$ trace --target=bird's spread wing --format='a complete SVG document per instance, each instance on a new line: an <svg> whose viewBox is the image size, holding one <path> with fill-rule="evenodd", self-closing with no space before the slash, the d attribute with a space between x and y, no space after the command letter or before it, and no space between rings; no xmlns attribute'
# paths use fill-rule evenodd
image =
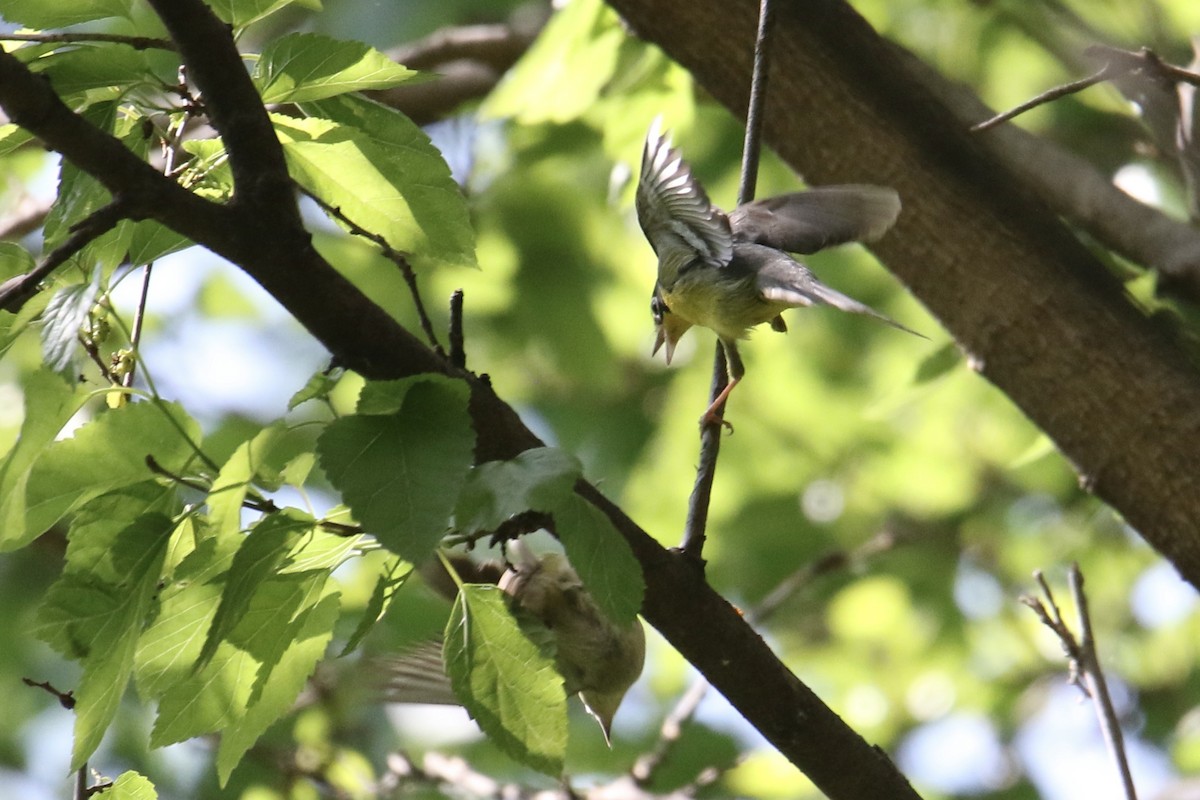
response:
<svg viewBox="0 0 1200 800"><path fill-rule="evenodd" d="M927 338L884 315L864 304L825 285L806 267L784 254L759 245L738 243L737 247L739 259L756 262L756 285L762 297L769 302L784 304L794 307L818 305L828 305L843 311L873 317L890 326L923 338Z"/></svg>
<svg viewBox="0 0 1200 800"><path fill-rule="evenodd" d="M405 652L394 656L384 656L372 659L367 668L371 677L371 682L378 686L385 702L454 705L461 704L451 688L450 680L445 671L441 641L431 641L420 644Z"/></svg>
<svg viewBox="0 0 1200 800"><path fill-rule="evenodd" d="M812 253L824 248L852 241L870 241L883 235L895 221L902 207L897 193L890 188L868 185L844 185L823 187L764 199L739 206L729 216L733 237L737 241L757 243L789 252Z"/></svg>
<svg viewBox="0 0 1200 800"><path fill-rule="evenodd" d="M669 134L661 133L657 118L647 133L639 182L636 194L636 206L639 222L648 240L658 256L660 268L672 273L698 258L710 266L719 267L728 263L732 256L732 238L729 220L725 214L711 204L706 193L677 149L671 147Z"/></svg>

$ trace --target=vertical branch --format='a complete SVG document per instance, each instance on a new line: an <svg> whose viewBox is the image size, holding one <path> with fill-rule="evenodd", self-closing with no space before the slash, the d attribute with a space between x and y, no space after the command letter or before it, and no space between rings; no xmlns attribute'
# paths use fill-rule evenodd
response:
<svg viewBox="0 0 1200 800"><path fill-rule="evenodd" d="M765 104L768 75L767 69L771 12L771 0L761 0L747 113L741 173L737 203L741 205L752 200L755 192L761 142L762 110ZM685 531L681 547L682 552L701 563L709 509L723 425L718 422L702 426L700 456L696 479L690 499ZM710 403L714 402L726 387L729 379L726 356L722 345L718 341L714 358L713 379L710 391ZM723 416L724 404L713 410L719 421Z"/></svg>
<svg viewBox="0 0 1200 800"><path fill-rule="evenodd" d="M1079 648L1082 674L1090 693L1093 697L1098 718L1108 749L1120 773L1126 798L1130 800L1138 800L1124 745L1123 735L1101 666L1093 635L1086 594L1083 590L1084 580L1078 563L1072 563L1069 573L1069 584L1078 609L1080 624Z"/></svg>

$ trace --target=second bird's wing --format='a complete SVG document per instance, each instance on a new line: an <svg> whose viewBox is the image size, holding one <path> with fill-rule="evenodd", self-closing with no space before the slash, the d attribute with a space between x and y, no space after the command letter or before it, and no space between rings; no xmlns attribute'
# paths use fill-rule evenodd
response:
<svg viewBox="0 0 1200 800"><path fill-rule="evenodd" d="M759 200L739 206L728 216L735 241L761 244L781 250L808 254L832 246L853 241L871 241L883 235L897 219L901 206L898 194L890 188L870 185L842 185L821 187Z"/></svg>
<svg viewBox="0 0 1200 800"><path fill-rule="evenodd" d="M656 119L647 134L636 197L636 208L640 225L659 259L660 270L665 269L669 274L661 277L671 284L677 271L698 258L710 266L719 267L728 263L732 256L732 236L728 217L711 203L705 191L678 150L672 147L669 134L661 133Z"/></svg>

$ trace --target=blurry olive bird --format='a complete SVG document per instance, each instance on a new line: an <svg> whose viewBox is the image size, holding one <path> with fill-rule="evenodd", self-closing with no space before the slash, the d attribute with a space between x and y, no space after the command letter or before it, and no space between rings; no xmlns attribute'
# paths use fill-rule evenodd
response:
<svg viewBox="0 0 1200 800"><path fill-rule="evenodd" d="M548 629L554 648L556 665L563 678L567 695L578 693L589 713L598 721L608 742L613 719L627 692L642 672L645 654L645 636L640 620L618 625L604 614L564 556L558 553L535 554L519 539L510 541L506 547L510 563L499 577L498 585L512 600L515 613L530 615ZM384 698L390 702L411 703L459 704L444 669L440 643L433 642L401 655L377 659L371 669L382 668ZM468 582L495 581L498 571L490 564L477 565L464 558L455 561L455 566ZM443 570L440 575L427 576L427 580L438 592L457 591Z"/></svg>
<svg viewBox="0 0 1200 800"><path fill-rule="evenodd" d="M701 424L715 424L719 419L716 412L745 373L736 342L748 336L750 328L769 321L773 330L787 331L780 313L789 308L825 304L844 311L871 316L903 331L920 335L857 301L822 284L809 269L789 256L788 252L810 254L827 247L853 241L871 241L883 235L894 223L902 207L897 193L890 188L868 185L826 186L738 205L729 215L711 204L705 191L656 119L647 135L636 198L638 220L658 259L658 278L650 305L656 326L655 354L664 346L668 365L682 335L695 324L715 331L726 355L730 381L701 418Z"/></svg>

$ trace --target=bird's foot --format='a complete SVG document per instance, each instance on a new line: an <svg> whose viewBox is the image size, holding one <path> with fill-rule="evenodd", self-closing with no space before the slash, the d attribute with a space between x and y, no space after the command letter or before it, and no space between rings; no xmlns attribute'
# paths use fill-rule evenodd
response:
<svg viewBox="0 0 1200 800"><path fill-rule="evenodd" d="M699 424L702 429L711 426L719 426L725 428L731 435L734 431L734 426L729 422L710 409L699 419Z"/></svg>

